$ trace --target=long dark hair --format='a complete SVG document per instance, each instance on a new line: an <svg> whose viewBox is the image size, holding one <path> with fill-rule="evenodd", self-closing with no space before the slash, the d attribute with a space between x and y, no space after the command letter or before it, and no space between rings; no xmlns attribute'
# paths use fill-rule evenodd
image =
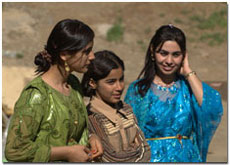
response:
<svg viewBox="0 0 230 165"><path fill-rule="evenodd" d="M161 50L162 46L163 46L164 42L169 41L175 41L179 45L182 52L184 58L186 51L186 38L184 33L183 32L183 31L176 27L171 25L163 25L157 30L155 34L152 38L149 45L146 55L145 60L145 65L143 69L141 71L137 79L141 79L134 85L137 86L138 86L138 92L143 98L150 87L152 82L154 78L156 73L156 69L155 62L152 58L155 58L155 52ZM157 50L155 49L160 48Z"/></svg>
<svg viewBox="0 0 230 165"><path fill-rule="evenodd" d="M95 53L95 58L90 64L88 67L88 70L83 76L81 84L83 89L83 93L85 97L86 96L90 97L94 95L95 95L95 90L90 87L89 83L90 79L92 79L96 82L108 76L112 69L116 69L120 67L121 67L124 72L125 69L124 64L122 60L114 53L112 51L104 50Z"/></svg>
<svg viewBox="0 0 230 165"><path fill-rule="evenodd" d="M58 64L62 65L63 61L61 60L60 55L62 53L68 53L69 55L73 55L75 54L89 44L94 38L94 33L92 29L87 25L80 21L75 19L64 19L57 23L50 34L46 45L45 46L44 51L38 53L35 58L34 62L37 67L36 71L35 71L37 74L46 72L50 68L51 64Z"/></svg>

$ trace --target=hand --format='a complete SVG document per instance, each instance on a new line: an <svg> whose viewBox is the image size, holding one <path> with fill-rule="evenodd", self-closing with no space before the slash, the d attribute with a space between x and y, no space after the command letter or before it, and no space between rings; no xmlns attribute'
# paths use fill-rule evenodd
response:
<svg viewBox="0 0 230 165"><path fill-rule="evenodd" d="M188 53L186 52L185 56L180 69L180 74L184 76L191 72L192 71L189 66L188 57Z"/></svg>
<svg viewBox="0 0 230 165"><path fill-rule="evenodd" d="M90 139L89 137L89 141L91 148L92 157L93 159L99 157L103 154L103 148L101 142L99 138L96 134L91 134Z"/></svg>
<svg viewBox="0 0 230 165"><path fill-rule="evenodd" d="M67 157L68 162L85 162L89 161L93 159L92 156L89 155L92 155L88 153L90 153L90 149L85 146L81 145L74 145L72 146L68 146Z"/></svg>

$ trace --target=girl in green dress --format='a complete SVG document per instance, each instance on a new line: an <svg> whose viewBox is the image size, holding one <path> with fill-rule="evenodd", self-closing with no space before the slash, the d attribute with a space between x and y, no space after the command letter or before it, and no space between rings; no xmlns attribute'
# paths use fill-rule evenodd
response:
<svg viewBox="0 0 230 165"><path fill-rule="evenodd" d="M34 62L37 66L36 73L39 75L26 85L15 105L14 112L10 123L5 150L5 156L8 161L19 162L48 162L57 161L80 162L87 162L102 155L103 150L99 138L94 134L88 135L88 121L86 109L83 102L81 89L79 81L71 72L74 71L81 73L87 72L87 68L94 56L92 49L93 45L94 33L91 28L79 20L66 19L57 23L50 35L44 50L36 55Z"/></svg>

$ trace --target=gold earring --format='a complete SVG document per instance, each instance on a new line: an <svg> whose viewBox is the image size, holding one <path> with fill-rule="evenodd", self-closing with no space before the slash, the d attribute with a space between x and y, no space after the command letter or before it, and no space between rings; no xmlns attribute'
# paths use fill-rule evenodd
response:
<svg viewBox="0 0 230 165"><path fill-rule="evenodd" d="M70 69L66 61L64 63L65 71L68 72L70 71Z"/></svg>

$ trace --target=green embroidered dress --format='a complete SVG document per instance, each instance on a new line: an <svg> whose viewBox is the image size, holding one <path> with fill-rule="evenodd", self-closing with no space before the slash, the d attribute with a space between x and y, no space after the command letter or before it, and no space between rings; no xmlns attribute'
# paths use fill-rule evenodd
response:
<svg viewBox="0 0 230 165"><path fill-rule="evenodd" d="M50 157L51 147L54 146L64 146L77 144L88 145L88 129L87 125L88 121L86 109L82 98L80 84L76 76L70 75L68 81L71 87L71 91L69 96L65 96L44 82L40 76L37 77L28 84L23 90L20 97L15 105L14 112L10 123L6 145L5 154L8 161L23 162L48 162Z"/></svg>

